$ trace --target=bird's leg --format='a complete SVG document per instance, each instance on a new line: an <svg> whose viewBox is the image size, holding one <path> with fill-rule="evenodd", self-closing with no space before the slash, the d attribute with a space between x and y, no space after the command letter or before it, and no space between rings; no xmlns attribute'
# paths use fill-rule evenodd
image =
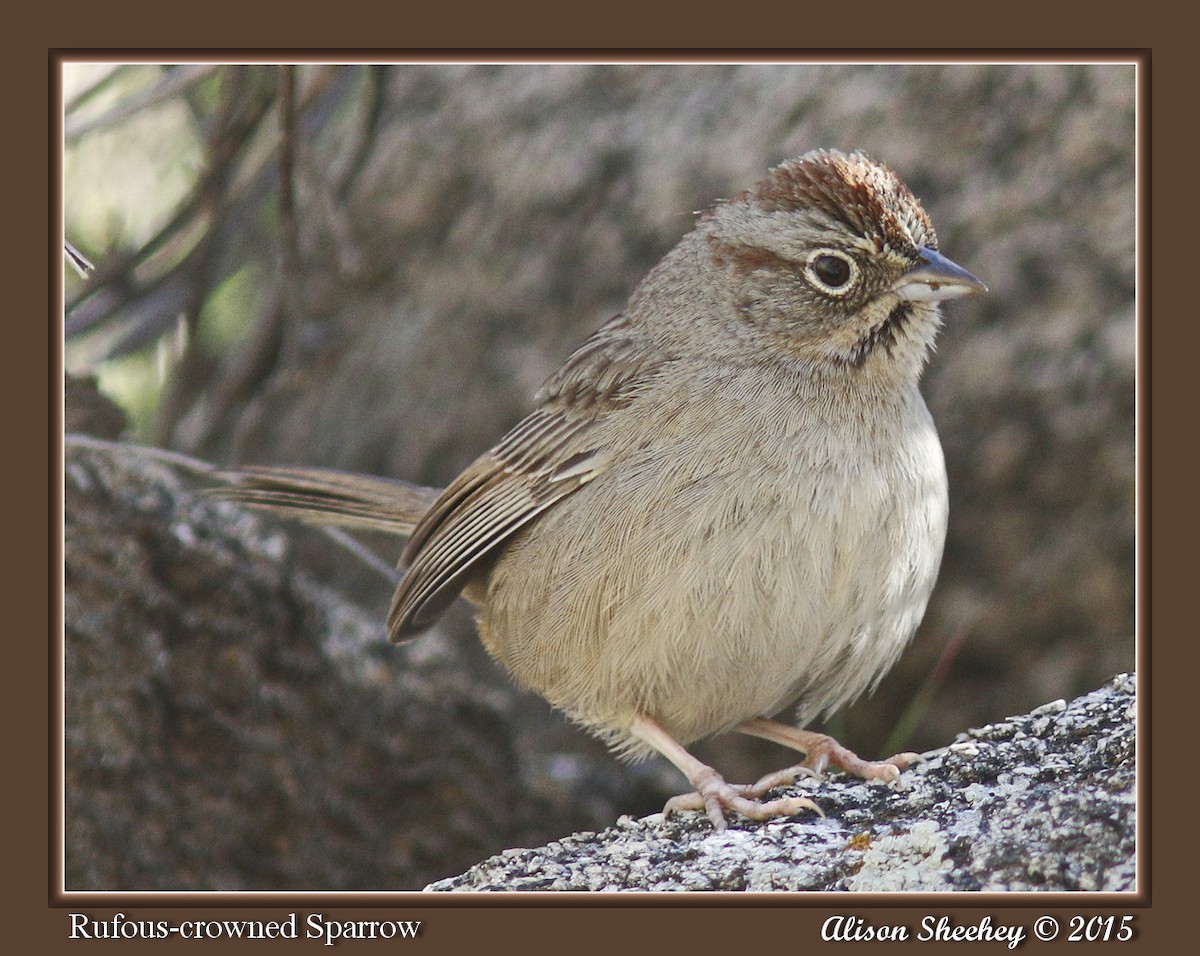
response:
<svg viewBox="0 0 1200 956"><path fill-rule="evenodd" d="M918 754L909 752L897 754L882 761L866 761L827 735L804 730L766 718L760 717L742 723L735 729L739 732L769 740L804 753L807 758L799 765L766 776L746 790L748 796L760 796L774 787L792 783L801 774L820 774L831 764L850 774L866 780L879 780L890 783L896 780L902 771L921 758Z"/></svg>
<svg viewBox="0 0 1200 956"><path fill-rule="evenodd" d="M688 810L704 810L718 832L726 828L725 811L733 811L754 820L766 820L774 817L794 815L804 809L821 810L812 801L801 797L781 798L767 803L746 796L752 788L742 785L729 785L716 771L692 755L652 718L640 716L629 729L635 736L662 754L680 770L695 788L694 792L674 797L668 801L663 810L664 816L669 818L673 813Z"/></svg>

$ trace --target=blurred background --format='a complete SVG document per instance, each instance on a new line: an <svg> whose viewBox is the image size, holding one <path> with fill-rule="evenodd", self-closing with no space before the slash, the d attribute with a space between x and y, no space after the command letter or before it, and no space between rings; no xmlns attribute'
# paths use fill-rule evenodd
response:
<svg viewBox="0 0 1200 956"><path fill-rule="evenodd" d="M864 757L943 746L962 730L1087 691L1135 664L1136 74L1133 64L751 65L181 65L64 63L64 234L96 268L85 278L65 264L66 429L218 463L318 464L442 485L530 409L533 392L587 334L619 309L639 279L693 224L695 211L750 184L771 164L816 147L862 148L894 168L924 202L945 253L988 283L990 294L952 303L923 387L944 443L951 488L950 530L940 580L916 641L875 692L824 725ZM318 620L306 650L250 640L266 592L245 596L246 620L211 629L200 618L214 596L237 603L236 569L214 563L193 595L199 549L238 521L200 500L188 517L217 528L182 541L177 520L193 479L127 472L67 448L67 888L414 888L518 841L533 843L658 808L683 780L659 763L625 769L541 702L515 691L479 648L464 608L411 648L386 648L382 623L392 582L325 537L264 519L276 596L293 594L292 574L332 591L276 626L294 635ZM785 751L739 737L699 748L729 779L752 779L793 761ZM170 605L184 593L152 650L144 635L116 637L121 622ZM433 659L471 681L422 696L406 683ZM280 708L264 692L349 682L331 700ZM169 560L192 576L161 574L163 558L136 560L156 523L174 532ZM329 617L367 621L327 675ZM468 745L458 766L446 751L462 734L463 708L472 708L486 760ZM320 759L302 751L314 725L342 727ZM406 735L427 748L421 775L390 782L400 763L415 763ZM346 654L371 661L370 691L344 668ZM227 714L228 750L209 752L215 713ZM237 657L245 696L231 700L224 670ZM236 735L256 719L276 728L251 746ZM403 725L416 697L432 708L417 732ZM153 600L127 569L157 567ZM289 677L280 653L322 657ZM466 816L429 846L427 832L461 811ZM364 540L388 564L400 543ZM110 543L144 521L142 534L124 551ZM135 806L121 795L149 787L160 797ZM94 719L117 708L125 722Z"/></svg>

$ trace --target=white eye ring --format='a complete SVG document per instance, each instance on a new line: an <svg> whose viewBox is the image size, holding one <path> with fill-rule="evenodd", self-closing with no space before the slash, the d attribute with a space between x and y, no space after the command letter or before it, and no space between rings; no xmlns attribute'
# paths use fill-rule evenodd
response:
<svg viewBox="0 0 1200 956"><path fill-rule="evenodd" d="M813 251L807 258L805 266L805 275L809 282L818 289L830 296L843 297L856 285L859 273L858 266L852 258L840 250L828 248L822 248ZM846 266L843 279L841 273L831 274L828 261L818 264L818 260L834 260L837 264ZM840 282L835 280L841 278Z"/></svg>

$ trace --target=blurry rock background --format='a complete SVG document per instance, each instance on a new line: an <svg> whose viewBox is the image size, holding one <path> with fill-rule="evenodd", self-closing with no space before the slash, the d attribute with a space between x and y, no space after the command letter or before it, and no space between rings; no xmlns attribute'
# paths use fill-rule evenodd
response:
<svg viewBox="0 0 1200 956"><path fill-rule="evenodd" d="M65 199L67 237L98 266L86 281L67 272L66 367L92 375L131 418L124 437L219 463L313 463L443 484L528 410L534 390L593 328L622 307L630 290L708 204L746 186L774 162L818 146L864 149L891 165L925 202L946 253L986 281L991 294L954 303L923 386L945 446L951 486L951 527L940 581L916 641L875 693L826 725L862 754L945 745L959 731L1087 691L1134 665L1135 449L1135 71L1133 65L423 65L395 66L68 66ZM519 840L539 843L626 812L650 812L678 781L669 768L624 769L540 703L514 691L481 651L461 608L445 619L447 653L492 695L522 783L502 799L510 803L540 787L538 811L471 835L467 851L480 857ZM414 887L462 868L461 855L401 854L382 839L337 871L295 863L244 869L178 865L169 831L136 867L96 841L105 821L69 830L68 885L74 888L310 885ZM78 814L98 813L86 797L103 777L117 795L149 778L169 792L172 762L126 763L118 785L100 773L111 736L80 733L80 720L128 681L73 679L67 669L68 779ZM287 559L309 576L324 568L346 598L381 622L390 584L318 536L287 533ZM778 749L735 738L702 748L730 778L753 778L790 760ZM67 653L112 592L72 590L71 561L86 561L87 535L73 534L68 496ZM283 738L303 744L316 710L295 709ZM136 675L136 651L87 658ZM392 727L363 717L363 741L386 739ZM304 853L289 841L263 842L254 855ZM256 641L255 621L222 639ZM194 822L194 834L222 824L217 812ZM403 813L364 833L402 828ZM369 542L394 562L398 544Z"/></svg>

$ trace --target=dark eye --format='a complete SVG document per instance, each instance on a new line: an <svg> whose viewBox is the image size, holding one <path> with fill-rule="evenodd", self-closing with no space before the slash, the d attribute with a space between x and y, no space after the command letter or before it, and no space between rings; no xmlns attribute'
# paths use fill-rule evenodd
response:
<svg viewBox="0 0 1200 956"><path fill-rule="evenodd" d="M815 259L813 265L816 276L825 284L832 287L840 287L846 284L849 280L851 273L850 265L845 259L830 255L823 255Z"/></svg>
<svg viewBox="0 0 1200 956"><path fill-rule="evenodd" d="M856 277L857 270L853 260L843 253L832 250L818 250L809 256L806 266L806 272L811 282L825 292L836 295L845 293L850 287Z"/></svg>

